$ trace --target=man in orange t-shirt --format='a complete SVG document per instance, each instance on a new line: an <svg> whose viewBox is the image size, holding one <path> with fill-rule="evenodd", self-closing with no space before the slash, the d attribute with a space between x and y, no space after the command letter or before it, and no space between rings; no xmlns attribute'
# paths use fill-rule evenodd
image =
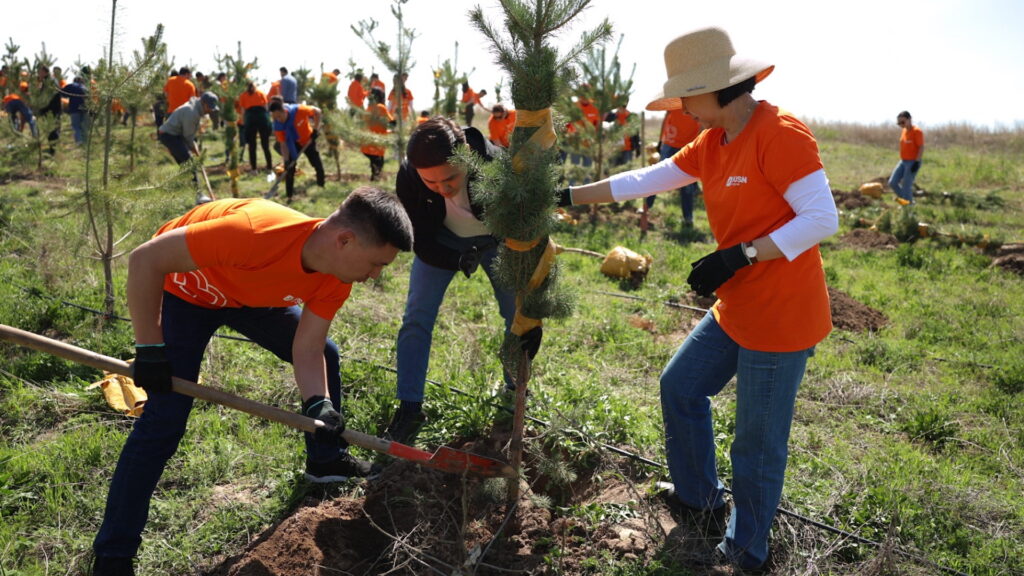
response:
<svg viewBox="0 0 1024 576"><path fill-rule="evenodd" d="M888 182L889 186L896 193L898 202L902 205L914 204L914 182L921 164L924 147L924 138L923 131L912 123L911 114L907 111L903 111L898 114L897 123L901 127L900 148L900 161L892 172Z"/></svg>
<svg viewBox="0 0 1024 576"><path fill-rule="evenodd" d="M473 119L475 115L475 106L483 107L481 98L487 94L486 90L482 90L478 93L469 86L467 81L462 84L462 91L461 102L464 106L463 113L465 126L471 127Z"/></svg>
<svg viewBox="0 0 1024 576"><path fill-rule="evenodd" d="M411 251L413 234L411 223L396 196L382 189L364 187L354 190L327 219L309 217L277 203L260 199L225 199L204 204L165 224L154 237L132 251L128 264L127 298L137 347L132 378L150 394L145 409L126 440L111 481L104 518L93 545L96 558L93 575L130 574L147 519L150 499L164 468L184 436L193 399L173 390L172 377L196 383L207 344L219 328L226 325L293 366L295 382L302 396L302 413L325 424L316 434L306 434L306 478L316 483L339 482L372 474L372 465L349 454L344 436L344 419L340 413L341 385L338 348L327 336L334 316L348 298L354 284L376 278L400 251Z"/></svg>
<svg viewBox="0 0 1024 576"><path fill-rule="evenodd" d="M496 104L491 111L491 116L488 122L489 136L489 140L493 143L506 148L510 147L510 138L515 126L516 118L516 111L505 108L503 104Z"/></svg>
<svg viewBox="0 0 1024 576"><path fill-rule="evenodd" d="M187 102L192 98L197 96L197 91L195 85L190 81L191 73L190 69L182 66L177 75L168 79L164 86L163 91L166 96L166 116L170 116L178 107Z"/></svg>
<svg viewBox="0 0 1024 576"><path fill-rule="evenodd" d="M668 78L661 93L646 106L650 110L684 109L705 130L670 159L591 184L562 191L559 205L629 200L670 190L698 179L702 180L709 224L718 249L693 262L687 281L700 297L718 296L708 315L693 329L663 371L660 380L668 465L674 486L660 495L676 517L689 517L708 538L721 539L707 563L733 566L734 572L763 570L769 562L769 535L783 490L788 444L797 391L815 347L832 330L830 307L819 243L838 230L838 214L812 132L793 115L752 96L755 85L772 73L774 65L735 53L726 31L710 26L688 32L670 42L663 52ZM730 451L732 470L732 517L717 470L714 423L710 399L736 378L735 432Z"/></svg>
<svg viewBox="0 0 1024 576"><path fill-rule="evenodd" d="M322 113L319 107L294 104L286 104L276 100L268 105L273 122L273 128L285 166L286 190L287 199L290 203L294 193L294 177L299 155L304 154L315 171L317 185L321 187L325 186L325 174L321 157L317 149L316 144L322 119Z"/></svg>
<svg viewBox="0 0 1024 576"><path fill-rule="evenodd" d="M365 108L365 100L368 95L368 91L363 84L363 75L360 71L354 74L347 91L347 99L349 107L349 112L350 116L354 116Z"/></svg>

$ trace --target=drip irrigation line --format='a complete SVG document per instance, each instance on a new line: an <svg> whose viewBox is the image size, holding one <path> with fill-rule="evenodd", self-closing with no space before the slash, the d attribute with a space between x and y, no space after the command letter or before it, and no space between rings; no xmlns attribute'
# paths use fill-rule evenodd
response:
<svg viewBox="0 0 1024 576"><path fill-rule="evenodd" d="M668 300L664 301L656 300L620 293L605 291L598 291L587 291L590 293L621 298L625 299L648 302L656 302L675 308L684 309L707 314L709 310L705 308L696 307L682 304Z"/></svg>
<svg viewBox="0 0 1024 576"><path fill-rule="evenodd" d="M880 549L883 544L828 524L821 522L779 506L776 509L778 513L819 529ZM600 448L638 462L657 468L668 469L667 464L655 461L637 454L603 442L595 442ZM921 556L894 546L894 552L919 564L958 576L970 576L965 573L939 564ZM129 318L108 315L104 312L49 296L34 288L21 288L34 296L46 297L66 305L109 318L130 322ZM454 386L445 384L428 378L424 380L433 385L447 389L459 395L479 400L478 396ZM397 373L396 369L359 358L346 357L350 360L393 373ZM514 413L513 409L496 401L491 397L483 403L509 413ZM594 293L642 301L652 300L624 294L600 291ZM552 423L529 415L525 415L526 420L545 428L550 428ZM668 301L662 301L666 305L707 313L706 309L683 305ZM214 333L215 337L239 341L254 343L251 339ZM585 441L593 441L584 432L577 430L570 431ZM732 495L732 489L724 488L725 492Z"/></svg>

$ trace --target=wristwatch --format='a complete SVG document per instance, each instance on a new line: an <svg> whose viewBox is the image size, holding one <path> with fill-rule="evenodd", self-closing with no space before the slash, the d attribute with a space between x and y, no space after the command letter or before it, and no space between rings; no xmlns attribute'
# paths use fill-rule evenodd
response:
<svg viewBox="0 0 1024 576"><path fill-rule="evenodd" d="M751 243L742 243L743 252L746 257L751 264L757 263L758 249Z"/></svg>

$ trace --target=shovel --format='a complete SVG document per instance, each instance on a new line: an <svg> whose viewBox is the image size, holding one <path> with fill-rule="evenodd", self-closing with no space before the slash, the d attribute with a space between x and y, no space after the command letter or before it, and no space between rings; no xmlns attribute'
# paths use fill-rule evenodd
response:
<svg viewBox="0 0 1024 576"><path fill-rule="evenodd" d="M268 181L270 181L271 177L274 177L273 183L271 187L263 196L264 199L268 199L273 198L276 194L277 189L283 179L287 177L288 170L295 166L299 160L313 141L311 137L304 146L300 149L295 158L290 160L286 165L284 171L279 175L272 173L268 175Z"/></svg>
<svg viewBox="0 0 1024 576"><path fill-rule="evenodd" d="M373 436L347 428L341 436L352 445L387 454L398 458L416 462L424 466L450 473L487 477L515 478L516 473L509 465L494 459L443 446L433 453ZM220 390L177 378L173 378L172 389L176 392L258 416L306 432L313 433L326 425L322 421L257 402ZM30 348L112 373L131 376L133 367L126 362L36 334L0 324L0 338Z"/></svg>

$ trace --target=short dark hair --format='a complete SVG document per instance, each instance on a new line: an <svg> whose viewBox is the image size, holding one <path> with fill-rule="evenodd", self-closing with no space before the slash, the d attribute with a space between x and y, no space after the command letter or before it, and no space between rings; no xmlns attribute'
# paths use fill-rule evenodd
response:
<svg viewBox="0 0 1024 576"><path fill-rule="evenodd" d="M361 186L352 191L337 210L327 218L327 224L352 229L361 240L370 245L377 246L389 244L405 252L412 250L413 242L413 228L408 215L397 196L377 187Z"/></svg>
<svg viewBox="0 0 1024 576"><path fill-rule="evenodd" d="M898 115L897 118L905 118L909 120L913 118L909 112L910 111L903 110L905 111L901 111Z"/></svg>
<svg viewBox="0 0 1024 576"><path fill-rule="evenodd" d="M287 68L282 66L279 70L281 74L286 74L288 73L288 69Z"/></svg>
<svg viewBox="0 0 1024 576"><path fill-rule="evenodd" d="M191 73L191 70L187 67L182 66L179 70L179 75L182 75Z"/></svg>
<svg viewBox="0 0 1024 576"><path fill-rule="evenodd" d="M406 151L406 155L409 162L414 168L430 168L447 164L457 146L466 144L466 137L462 129L452 120L443 116L435 116L421 124L412 132Z"/></svg>
<svg viewBox="0 0 1024 576"><path fill-rule="evenodd" d="M284 110L284 102L280 99L272 98L269 103L268 110L269 112L273 112L277 111Z"/></svg>
<svg viewBox="0 0 1024 576"><path fill-rule="evenodd" d="M715 92L718 105L724 107L744 94L753 92L757 81L755 75L749 78L733 85Z"/></svg>
<svg viewBox="0 0 1024 576"><path fill-rule="evenodd" d="M375 103L382 104L385 102L386 98L384 91L379 88L373 88L370 93L370 100Z"/></svg>

